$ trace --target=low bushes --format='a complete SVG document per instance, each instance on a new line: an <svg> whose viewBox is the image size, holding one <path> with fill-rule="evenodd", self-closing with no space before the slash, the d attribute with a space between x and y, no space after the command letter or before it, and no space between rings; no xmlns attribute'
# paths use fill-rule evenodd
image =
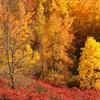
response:
<svg viewBox="0 0 100 100"><path fill-rule="evenodd" d="M77 88L70 88L58 87L52 86L52 85L47 83L40 80L32 80L32 84L30 84L27 88L25 87L21 87L18 89L13 89L13 90L9 88L1 87L0 90L0 100L99 100L100 96L100 90L81 90Z"/></svg>

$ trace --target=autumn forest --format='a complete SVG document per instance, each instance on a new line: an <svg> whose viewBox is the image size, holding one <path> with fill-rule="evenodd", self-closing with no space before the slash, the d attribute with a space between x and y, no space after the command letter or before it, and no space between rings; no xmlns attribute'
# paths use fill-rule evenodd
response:
<svg viewBox="0 0 100 100"><path fill-rule="evenodd" d="M0 100L100 100L100 0L0 0Z"/></svg>

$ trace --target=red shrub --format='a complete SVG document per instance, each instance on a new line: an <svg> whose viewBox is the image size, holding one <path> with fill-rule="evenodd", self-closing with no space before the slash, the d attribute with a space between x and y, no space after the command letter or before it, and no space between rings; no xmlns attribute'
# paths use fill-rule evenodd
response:
<svg viewBox="0 0 100 100"><path fill-rule="evenodd" d="M32 83L34 83L26 87L20 87L20 88L16 90L17 89L13 90L12 89L5 87L0 87L0 100L48 100L46 99L55 100L100 100L100 90L81 90L76 88L70 89L62 87L55 87L47 83L40 80L32 80ZM0 84L5 81L0 80Z"/></svg>

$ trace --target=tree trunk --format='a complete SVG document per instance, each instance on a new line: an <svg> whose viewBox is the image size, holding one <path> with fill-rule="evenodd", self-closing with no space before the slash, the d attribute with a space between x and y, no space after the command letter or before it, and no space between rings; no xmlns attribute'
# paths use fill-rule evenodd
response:
<svg viewBox="0 0 100 100"><path fill-rule="evenodd" d="M10 74L11 86L12 90L13 89L15 88L14 77L12 74Z"/></svg>

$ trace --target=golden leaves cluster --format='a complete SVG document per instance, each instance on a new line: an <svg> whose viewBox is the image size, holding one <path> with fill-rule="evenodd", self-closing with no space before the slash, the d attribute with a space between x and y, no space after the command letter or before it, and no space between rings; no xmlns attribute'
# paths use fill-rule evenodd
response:
<svg viewBox="0 0 100 100"><path fill-rule="evenodd" d="M100 84L99 86L100 82L100 43L96 41L93 37L88 37L87 42L86 40L85 46L82 50L81 56L80 59L79 68L78 68L80 80L80 87L83 88L100 88Z"/></svg>

